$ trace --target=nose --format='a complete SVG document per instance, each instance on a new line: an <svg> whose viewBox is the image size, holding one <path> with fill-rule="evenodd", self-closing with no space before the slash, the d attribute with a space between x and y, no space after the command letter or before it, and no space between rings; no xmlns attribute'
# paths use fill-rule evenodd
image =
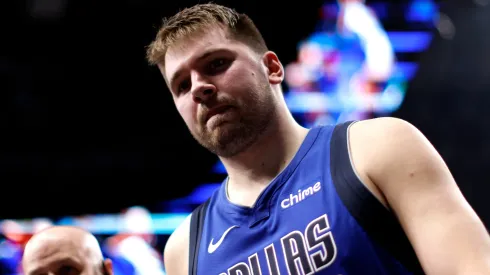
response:
<svg viewBox="0 0 490 275"><path fill-rule="evenodd" d="M210 83L207 79L203 77L199 74L196 73L192 75L192 95L195 102L198 103L206 102L207 101L214 96L216 92L216 88L214 84Z"/></svg>

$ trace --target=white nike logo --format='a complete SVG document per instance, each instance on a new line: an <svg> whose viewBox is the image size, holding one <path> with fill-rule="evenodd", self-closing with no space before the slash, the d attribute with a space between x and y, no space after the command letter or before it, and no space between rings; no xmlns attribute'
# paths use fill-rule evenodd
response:
<svg viewBox="0 0 490 275"><path fill-rule="evenodd" d="M214 237L213 240L212 238L208 248L208 253L210 253L210 254L216 251L216 249L220 246L228 232L235 228L237 228L240 226L234 225L232 226L226 230L216 244L213 244Z"/></svg>

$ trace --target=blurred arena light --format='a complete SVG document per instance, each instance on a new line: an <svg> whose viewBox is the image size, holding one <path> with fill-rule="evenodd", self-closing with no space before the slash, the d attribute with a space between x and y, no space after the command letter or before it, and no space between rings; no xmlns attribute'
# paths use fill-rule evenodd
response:
<svg viewBox="0 0 490 275"><path fill-rule="evenodd" d="M438 9L437 4L430 0L414 0L409 6L409 7L406 11L406 20L414 22L429 22L433 21Z"/></svg>
<svg viewBox="0 0 490 275"><path fill-rule="evenodd" d="M122 218L122 228L124 228L124 231L130 233L142 234L151 233L153 230L153 219L150 212L146 208L139 206L129 207L123 214L121 218Z"/></svg>
<svg viewBox="0 0 490 275"><path fill-rule="evenodd" d="M444 13L439 13L439 15L437 19L436 27L438 31L442 38L447 39L453 39L455 35L456 30L454 25L450 17Z"/></svg>
<svg viewBox="0 0 490 275"><path fill-rule="evenodd" d="M487 6L490 2L490 0L474 0L474 2L478 5L483 6Z"/></svg>
<svg viewBox="0 0 490 275"><path fill-rule="evenodd" d="M141 231L144 227L137 225L137 224L128 228L126 225L127 220L124 214L99 214L95 215L89 215L81 217L65 217L52 224L56 225L77 226L85 229L94 234L110 234L108 235L125 233L132 234L137 230ZM172 213L151 213L149 218L151 219L153 234L170 234L176 229L179 224L185 220L189 213L174 214ZM25 238L25 235L31 235L36 232L36 228L32 220L8 220L1 222L2 226L2 234L10 239L19 240Z"/></svg>
<svg viewBox="0 0 490 275"><path fill-rule="evenodd" d="M37 218L32 220L32 232L35 233L39 232L52 226L53 224L53 223L50 219L46 218Z"/></svg>

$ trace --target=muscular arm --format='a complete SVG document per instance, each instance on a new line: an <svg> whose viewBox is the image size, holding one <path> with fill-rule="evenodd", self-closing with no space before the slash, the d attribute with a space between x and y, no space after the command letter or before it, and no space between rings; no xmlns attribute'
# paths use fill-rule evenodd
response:
<svg viewBox="0 0 490 275"><path fill-rule="evenodd" d="M190 215L173 233L168 240L165 246L164 253L164 262L167 275L188 275L189 241L190 219Z"/></svg>
<svg viewBox="0 0 490 275"><path fill-rule="evenodd" d="M404 121L393 118L381 118L354 123L350 130L350 142L352 158L356 169L367 186L375 192L381 192L377 195L397 216L415 250L421 264L427 274L442 274L446 275L457 274L490 274L490 238L482 222L462 195L445 163L430 143L415 127Z"/></svg>

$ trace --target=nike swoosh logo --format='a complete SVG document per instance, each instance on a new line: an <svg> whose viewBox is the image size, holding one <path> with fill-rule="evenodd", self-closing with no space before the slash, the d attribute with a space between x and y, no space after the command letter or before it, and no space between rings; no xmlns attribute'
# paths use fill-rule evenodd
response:
<svg viewBox="0 0 490 275"><path fill-rule="evenodd" d="M216 251L216 250L221 244L226 236L229 232L230 231L235 228L237 228L240 226L234 225L230 227L223 233L223 234L216 244L213 244L214 238L212 239L208 247L208 253L212 254L212 253Z"/></svg>

